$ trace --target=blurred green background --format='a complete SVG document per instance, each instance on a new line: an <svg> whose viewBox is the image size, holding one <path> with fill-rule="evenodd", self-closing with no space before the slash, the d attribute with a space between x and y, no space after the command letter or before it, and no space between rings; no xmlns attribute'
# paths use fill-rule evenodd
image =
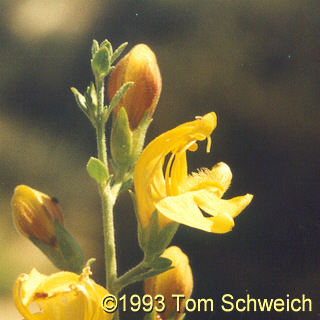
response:
<svg viewBox="0 0 320 320"><path fill-rule="evenodd" d="M86 118L76 107L70 87L83 91L92 79L89 60L92 38L101 41L108 38L115 47L129 41L127 52L137 43L147 43L156 54L163 79L162 95L147 137L147 141L183 122L192 120L194 116L216 111L219 125L212 135L213 147L210 154L205 154L205 142L197 152L190 154L190 171L200 167L209 167L222 160L232 168L234 176L227 198L248 193L254 194L253 203L237 218L234 230L226 235L209 234L181 226L174 241L189 257L195 284L193 298L214 298L215 312L191 313L186 319L320 319L320 249L319 169L320 115L319 109L320 59L320 4L318 0L214 0L210 1L172 0L93 0L2 0L0 7L0 111L0 301L1 319L22 319L15 309L11 298L13 282L20 273L29 273L33 266L43 273L57 272L37 248L16 233L11 218L10 199L16 185L25 184L58 198L65 217L65 223L83 248L86 259L96 256L97 262L93 266L94 280L104 284L102 231L99 199L96 186L85 170L86 161L96 153L95 134ZM220 308L222 295L228 293L240 299L248 293L255 298L301 298L302 293L313 300L313 312L272 314L260 313L223 313ZM120 274L135 265L143 257L136 240L136 222L128 195L123 194L116 207L116 233ZM128 288L127 293L141 293L141 284ZM126 313L122 319L142 319L142 315Z"/></svg>

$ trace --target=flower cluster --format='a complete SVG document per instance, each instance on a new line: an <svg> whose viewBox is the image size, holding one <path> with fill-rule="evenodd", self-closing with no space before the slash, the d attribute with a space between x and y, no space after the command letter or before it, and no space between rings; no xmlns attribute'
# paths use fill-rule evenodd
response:
<svg viewBox="0 0 320 320"><path fill-rule="evenodd" d="M91 65L96 84L91 83L83 95L72 87L77 103L96 129L98 158L91 157L87 165L88 174L97 181L102 202L106 272L106 288L95 283L91 278L90 263L85 264L81 248L63 225L63 217L56 199L24 185L16 187L11 203L14 222L18 231L32 241L62 271L46 276L33 269L30 273L19 276L14 286L14 301L20 313L27 320L54 319L105 320L119 320L119 313L106 313L102 307L103 298L110 293L116 297L124 287L137 281L145 281L145 293L153 297L162 295L166 302L166 311L157 314L155 310L146 316L144 320L183 320L184 301L191 296L193 288L193 277L188 258L177 246L168 247L180 224L212 233L225 233L231 231L234 225L234 219L251 201L253 196L248 194L228 199L222 199L232 180L231 168L221 161L210 169L202 168L192 173L188 173L187 152L197 150L199 141L207 140L207 152L211 151L211 135L217 124L217 117L214 111L183 124L156 137L143 151L146 132L159 99L162 86L161 77L155 54L144 44L137 45L113 68L112 63L118 58L126 44L113 51L111 44L106 40L100 44L93 40ZM133 182L135 193L131 192L138 221L138 243L144 252L144 261L118 278L114 234L113 208L119 193L130 188ZM110 136L111 161L108 160L105 132L105 125L112 111L114 116ZM107 90L110 105L104 106L104 79L110 73ZM183 294L186 298L181 300L178 313L173 294ZM31 313L30 306L34 303L40 307L39 312ZM109 174L111 166L114 172Z"/></svg>

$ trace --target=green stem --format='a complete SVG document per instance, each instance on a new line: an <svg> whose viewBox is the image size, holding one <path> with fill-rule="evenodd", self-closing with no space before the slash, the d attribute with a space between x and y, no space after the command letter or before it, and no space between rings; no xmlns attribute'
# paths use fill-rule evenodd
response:
<svg viewBox="0 0 320 320"><path fill-rule="evenodd" d="M114 294L113 284L117 278L117 271L116 256L115 239L114 224L113 209L117 195L113 196L109 182L105 181L99 184L99 191L102 203L103 218L104 236L105 261L106 273L106 287L108 291ZM108 169L106 140L105 133L105 122L102 118L102 114L104 109L104 80L96 77L96 84L98 100L97 117L98 119L96 129L97 141L98 157L105 165Z"/></svg>

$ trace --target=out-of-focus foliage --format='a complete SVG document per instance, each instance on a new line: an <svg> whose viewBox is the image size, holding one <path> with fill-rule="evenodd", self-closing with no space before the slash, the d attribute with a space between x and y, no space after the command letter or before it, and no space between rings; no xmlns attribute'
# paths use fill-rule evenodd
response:
<svg viewBox="0 0 320 320"><path fill-rule="evenodd" d="M218 115L218 126L213 135L213 149L209 158L200 152L191 156L190 171L200 166L208 167L220 161L228 163L233 170L235 178L228 197L248 192L256 196L244 215L238 217L236 229L223 237L181 228L174 241L188 254L195 279L194 298L212 297L218 299L225 293L242 296L248 292L264 298L306 294L319 301L320 256L318 246L320 239L319 186L319 107L320 61L319 57L320 3L316 0L249 0L237 1L153 0L69 1L55 0L2 0L0 31L1 42L0 51L0 207L1 211L0 242L0 288L4 304L17 274L30 271L34 265L43 273L55 271L38 250L16 234L11 220L10 199L15 185L23 183L59 198L68 230L73 230L87 258L94 256L99 259L93 266L97 281L103 284L102 231L99 200L95 186L85 170L86 161L96 152L94 132L86 118L78 111L69 88L73 86L83 90L90 79L90 47L93 37L99 41L107 38L116 46L128 40L130 50L136 43L147 43L156 54L163 79L163 91L148 134L148 140L176 125L213 110ZM135 239L135 218L128 199L124 196L119 199L116 216L117 240L119 251L120 273L133 266L141 258ZM316 303L310 319L320 311ZM188 319L199 319L199 314L191 314ZM201 270L211 270L210 276ZM299 319L299 315L292 315L291 319Z"/></svg>

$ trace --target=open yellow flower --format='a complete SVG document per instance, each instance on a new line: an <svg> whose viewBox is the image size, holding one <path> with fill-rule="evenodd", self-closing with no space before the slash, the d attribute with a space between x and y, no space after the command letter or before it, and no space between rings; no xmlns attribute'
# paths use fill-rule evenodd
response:
<svg viewBox="0 0 320 320"><path fill-rule="evenodd" d="M69 272L59 272L48 276L41 274L34 268L29 275L25 274L20 275L16 281L14 288L14 300L17 308L22 315L27 320L69 319L86 320L111 320L114 315L105 313L102 308L102 299L108 292L106 289L96 284L89 277L91 273L89 268L84 268L81 275ZM32 302L38 304L41 310L37 313L33 314L29 311L29 306Z"/></svg>
<svg viewBox="0 0 320 320"><path fill-rule="evenodd" d="M208 232L223 233L230 231L234 225L233 218L239 214L251 201L253 196L249 194L227 200L221 199L230 184L232 177L231 169L224 163L219 163L210 170L205 168L188 176L187 169L186 150L197 151L197 141L208 139L207 151L209 152L211 140L210 135L216 126L216 114L212 112L202 117L197 117L194 121L183 124L161 135L155 139L144 149L137 162L134 177L134 183L136 192L139 221L142 227L148 225L151 215L156 208L159 213L159 225L161 229L173 221ZM205 217L201 210L207 213L210 217ZM171 154L167 162L165 158Z"/></svg>

